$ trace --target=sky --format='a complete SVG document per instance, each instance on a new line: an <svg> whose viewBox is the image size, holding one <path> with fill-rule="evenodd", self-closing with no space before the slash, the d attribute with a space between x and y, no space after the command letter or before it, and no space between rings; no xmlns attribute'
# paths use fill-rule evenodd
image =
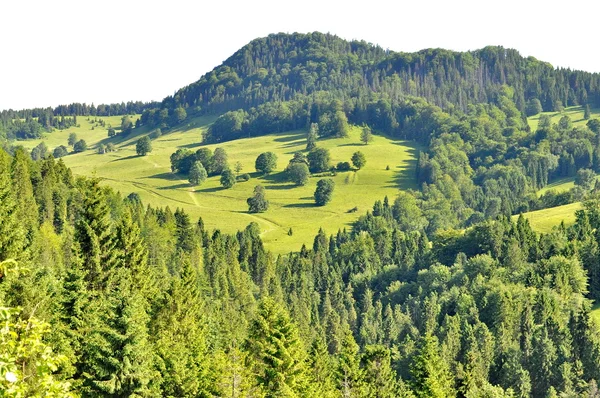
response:
<svg viewBox="0 0 600 398"><path fill-rule="evenodd" d="M1 0L0 5L0 33L2 53L0 60L0 109L16 109L53 106L75 102L100 103L160 100L198 79L253 39L280 32L328 32L346 39L363 40L394 51L410 52L433 47L462 51L478 49L488 45L501 45L561 67L600 72L597 20L599 16L600 4L597 0L571 0L567 2L530 0L477 1L461 0L330 1L326 0L274 1L263 0L227 1L165 1L109 0L97 1L73 0Z"/></svg>

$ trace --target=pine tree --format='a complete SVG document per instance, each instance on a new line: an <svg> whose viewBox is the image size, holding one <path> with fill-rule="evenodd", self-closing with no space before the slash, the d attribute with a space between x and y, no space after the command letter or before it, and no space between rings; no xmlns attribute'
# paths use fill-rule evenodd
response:
<svg viewBox="0 0 600 398"><path fill-rule="evenodd" d="M251 368L257 385L267 398L305 396L308 380L305 354L296 328L283 308L271 298L267 297L260 303L255 320L251 324L245 346L248 355L248 364Z"/></svg>
<svg viewBox="0 0 600 398"><path fill-rule="evenodd" d="M89 396L157 396L161 376L154 368L154 355L149 341L148 328L149 317L145 309L144 297L133 286L129 270L121 268L115 271L118 275L119 283L109 295L96 300L97 314L90 322L90 329L83 341L82 380L83 378L82 392Z"/></svg>
<svg viewBox="0 0 600 398"><path fill-rule="evenodd" d="M360 368L360 359L358 354L359 348L354 339L351 332L347 329L342 343L338 357L338 367L336 377L338 387L341 391L342 397L347 398L361 397L363 390L363 374Z"/></svg>
<svg viewBox="0 0 600 398"><path fill-rule="evenodd" d="M38 208L34 196L29 167L30 159L22 149L17 149L14 156L11 167L12 181L12 187L16 201L16 215L25 232L24 247L26 251L33 243L37 230L39 226L38 221Z"/></svg>
<svg viewBox="0 0 600 398"><path fill-rule="evenodd" d="M366 397L387 398L393 398L398 396L398 385L396 379L396 374L391 365L391 355L389 349L383 346L376 345L374 346L367 346L361 360L363 370L365 379L366 393Z"/></svg>
<svg viewBox="0 0 600 398"><path fill-rule="evenodd" d="M453 381L448 368L448 364L440 357L437 338L433 336L426 336L422 338L418 354L414 356L411 367L412 383L413 391L417 397L445 398L455 396L453 385Z"/></svg>
<svg viewBox="0 0 600 398"><path fill-rule="evenodd" d="M18 216L17 206L10 180L10 158L4 151L0 149L0 261L18 258L23 246L25 234Z"/></svg>
<svg viewBox="0 0 600 398"><path fill-rule="evenodd" d="M312 123L309 130L307 137L307 144L306 149L307 151L311 151L317 147L316 140L317 142L319 128L317 123Z"/></svg>

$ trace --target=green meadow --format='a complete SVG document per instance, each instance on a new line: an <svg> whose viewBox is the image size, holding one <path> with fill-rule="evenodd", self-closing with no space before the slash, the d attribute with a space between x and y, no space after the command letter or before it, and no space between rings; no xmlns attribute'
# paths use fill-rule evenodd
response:
<svg viewBox="0 0 600 398"><path fill-rule="evenodd" d="M349 160L355 151L363 151L368 163L360 171L338 172L336 176L324 175L311 177L307 185L299 188L287 182L283 171L296 151L304 151L306 144L306 131L293 131L205 146L213 150L220 146L226 150L231 168L238 160L243 166L241 173L249 173L252 178L247 182L239 182L231 189L221 188L218 176L209 178L202 186L192 187L184 176L173 174L170 168L170 155L179 148L198 149L204 146L201 142L202 133L215 119L208 117L195 118L184 126L173 130L152 141L153 150L148 156L136 156L135 147L136 140L150 132L144 129L135 130L131 137L123 138L119 135L108 140L107 127L96 126L83 117L78 117L80 126L45 134L44 141L50 150L59 145L66 145L69 133L74 132L88 143L88 150L82 153L69 155L63 158L75 175L96 176L102 178L106 184L126 195L136 191L145 203L155 206L168 206L172 209L183 208L194 220L201 216L208 228L219 228L228 234L244 228L253 221L260 226L265 244L275 253L283 253L290 250L299 250L302 244L310 245L320 227L328 234L335 234L339 229L350 228L353 222L371 208L374 202L388 196L392 201L399 189L416 189L414 172L417 150L415 143L375 135L367 146L360 143L360 128L351 127L349 137L319 140L318 146L330 149L332 164ZM313 196L318 179L323 177L333 178L336 183L332 201L323 207L315 206ZM265 187L270 206L266 213L248 214L247 199L258 183ZM254 162L259 153L271 151L278 155L277 169L268 176L255 173ZM99 144L113 142L117 149L115 153L97 154L95 150ZM114 127L120 126L120 117L101 118ZM39 141L20 142L29 149L37 145Z"/></svg>
<svg viewBox="0 0 600 398"><path fill-rule="evenodd" d="M587 122L584 118L584 108L581 106L574 106L565 108L562 112L544 112L534 116L528 118L528 123L533 132L536 130L541 116L543 115L547 115L551 116L552 123L558 123L561 117L565 116L565 115L570 117L572 121L574 127L580 126L584 126ZM591 109L591 118L600 118L600 109Z"/></svg>

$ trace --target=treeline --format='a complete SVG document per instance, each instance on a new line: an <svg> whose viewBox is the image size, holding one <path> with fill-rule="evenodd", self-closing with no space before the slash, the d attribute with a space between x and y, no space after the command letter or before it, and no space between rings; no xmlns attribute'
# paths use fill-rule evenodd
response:
<svg viewBox="0 0 600 398"><path fill-rule="evenodd" d="M2 388L22 391L22 396L43 395L51 389L57 395L108 396L354 396L358 397L545 396L595 396L600 372L600 333L590 314L590 299L600 299L599 254L600 200L592 200L577 215L577 224L541 236L532 231L524 217L512 224L507 217L476 224L466 231L451 230L428 236L412 195L404 194L391 202L386 198L358 220L351 231L341 231L330 237L320 230L311 246L277 259L264 249L256 223L233 235L207 230L201 219L196 222L181 210L145 207L135 193L124 198L93 179L75 178L62 162L49 157L34 163L21 149L12 158L0 151L0 302L13 310L1 313L5 328L20 332L1 335L0 358L13 358L0 368Z"/></svg>
<svg viewBox="0 0 600 398"><path fill-rule="evenodd" d="M247 110L265 103L294 100L301 96L326 91L343 100L351 98L365 99L374 93L384 94L395 100L405 96L421 97L445 109L456 108L466 111L470 104L488 103L496 97L505 84L515 89L515 103L520 112L525 112L529 100L538 99L544 111L560 111L563 106L591 104L600 105L600 75L566 69L557 69L532 57L524 58L517 51L498 47L491 47L463 53L437 49L424 50L416 53L394 53L362 41L346 41L335 36L316 32L307 34L276 34L254 40L239 50L221 65L197 81L163 100L162 107L173 109L178 106L215 114L242 108Z"/></svg>

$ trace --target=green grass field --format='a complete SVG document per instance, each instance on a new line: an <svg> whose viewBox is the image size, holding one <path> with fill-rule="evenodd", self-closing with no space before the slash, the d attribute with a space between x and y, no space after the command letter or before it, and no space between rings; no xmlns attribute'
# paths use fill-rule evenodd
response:
<svg viewBox="0 0 600 398"><path fill-rule="evenodd" d="M563 220L566 226L573 224L575 221L575 211L582 208L581 202L577 202L561 206L526 213L522 214L529 220L530 224L535 231L542 233L547 233L551 231L554 226L559 225ZM513 220L516 220L517 216L513 216Z"/></svg>
<svg viewBox="0 0 600 398"><path fill-rule="evenodd" d="M588 122L584 118L584 108L581 106L573 106L565 108L563 112L544 112L535 116L529 117L528 120L529 125L534 132L537 128L541 115L550 115L552 118L552 123L558 123L558 122L562 116L566 115L570 117L573 123L573 126L583 126ZM600 109L591 109L591 118L600 118Z"/></svg>
<svg viewBox="0 0 600 398"><path fill-rule="evenodd" d="M250 173L252 177L249 182L240 182L230 189L223 189L219 183L219 177L210 177L201 187L191 187L183 176L171 174L169 157L178 148L188 148L194 151L201 147L201 133L215 118L196 118L185 126L153 140L153 152L143 158L135 154L135 140L149 132L142 129L136 136L123 140L118 137L108 140L106 128L96 127L93 131L86 119L80 118L81 127L50 133L44 139L50 150L59 145L66 145L69 133L74 132L88 143L88 152L66 156L64 160L76 175L97 176L103 178L105 183L126 195L132 192L139 193L143 201L154 206L168 206L173 210L178 207L185 209L194 219L201 216L208 228L217 228L230 233L244 228L253 221L260 225L265 243L274 253L282 253L300 249L302 244L312 244L312 239L321 227L329 234L335 234L339 228L349 228L354 220L372 207L374 202L388 196L392 201L399 189L416 188L414 171L417 148L413 143L377 136L366 146L359 142L360 128L352 127L348 138L319 140L318 145L330 149L333 164L342 161L349 161L353 152L360 150L366 155L367 165L358 172L340 172L334 178L336 185L332 201L324 207L314 206L313 194L319 177L312 177L305 187L297 187L285 181L283 170L294 153L305 149L305 131L294 131L206 146L213 150L218 146L225 147L232 167L238 160L243 166L242 173ZM266 213L249 214L246 202L256 184L263 184L271 207ZM260 176L253 170L256 156L265 151L272 151L278 155L278 168L269 176ZM99 143L114 142L118 151L101 155L94 151ZM114 126L120 126L120 116L103 119ZM27 148L35 147L39 141L20 142ZM355 207L359 208L357 212L348 212ZM293 235L287 235L291 227Z"/></svg>

